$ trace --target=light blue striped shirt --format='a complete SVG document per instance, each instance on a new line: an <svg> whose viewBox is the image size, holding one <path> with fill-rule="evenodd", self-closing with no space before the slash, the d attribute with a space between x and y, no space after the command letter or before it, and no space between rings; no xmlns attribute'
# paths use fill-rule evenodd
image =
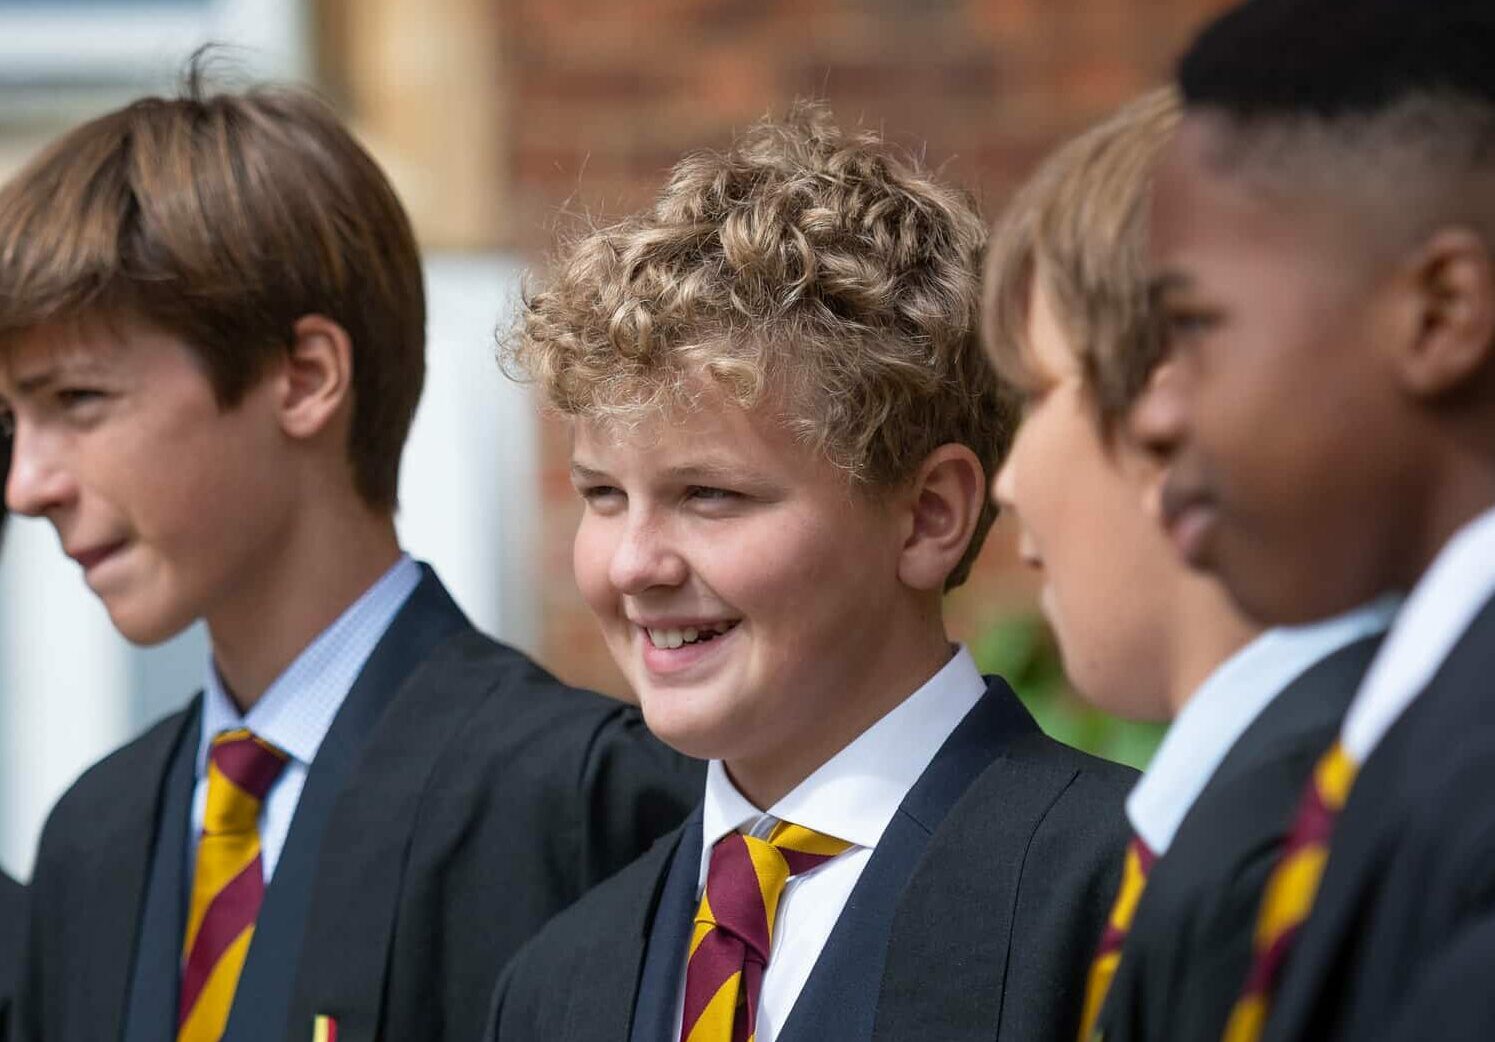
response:
<svg viewBox="0 0 1495 1042"><path fill-rule="evenodd" d="M263 803L259 825L264 876L268 884L279 859L311 764L351 688L375 648L420 581L421 569L408 555L404 555L313 642L275 680L247 714L241 715L226 691L214 663L209 663L204 690L202 725L197 753L191 829L187 840L187 879L192 878L207 799L207 767L212 738L225 731L243 727L287 753L290 759Z"/></svg>

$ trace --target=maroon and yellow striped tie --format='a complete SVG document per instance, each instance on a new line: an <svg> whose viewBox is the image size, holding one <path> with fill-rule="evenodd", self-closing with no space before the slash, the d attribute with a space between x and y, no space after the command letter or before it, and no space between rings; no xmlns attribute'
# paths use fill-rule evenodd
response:
<svg viewBox="0 0 1495 1042"><path fill-rule="evenodd" d="M1079 1035L1080 1042L1090 1040L1120 963L1122 948L1131 928L1139 901L1157 856L1140 838L1134 836L1126 849L1121 883L1097 951L1088 974Z"/></svg>
<svg viewBox="0 0 1495 1042"><path fill-rule="evenodd" d="M203 830L198 843L189 915L183 946L183 971L179 1007L178 1042L218 1042L224 1030L265 890L257 819L264 799L286 764L286 755L243 729L221 733L212 742Z"/></svg>
<svg viewBox="0 0 1495 1042"><path fill-rule="evenodd" d="M1223 1037L1224 1042L1256 1042L1261 1038L1270 1009L1271 998L1281 971L1299 931L1313 906L1328 858L1330 841L1338 814L1343 809L1358 770L1355 762L1337 742L1318 762L1280 856L1264 890L1253 940L1253 961L1243 992L1233 1009Z"/></svg>
<svg viewBox="0 0 1495 1042"><path fill-rule="evenodd" d="M765 840L733 832L716 843L712 853L706 886L695 921L688 958L680 1042L753 1042L762 980L771 948L771 938L780 897L789 878L812 869L850 848L852 844L782 821Z"/></svg>

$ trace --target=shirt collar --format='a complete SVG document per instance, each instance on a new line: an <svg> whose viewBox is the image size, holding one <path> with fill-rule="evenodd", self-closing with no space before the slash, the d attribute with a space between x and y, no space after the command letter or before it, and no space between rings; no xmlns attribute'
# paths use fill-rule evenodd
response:
<svg viewBox="0 0 1495 1042"><path fill-rule="evenodd" d="M246 727L303 765L310 765L343 702L374 649L422 577L420 568L409 556L404 555L291 662L246 714L241 715L227 692L215 665L210 661L204 687L203 714L197 759L197 777L205 775L212 739L224 731Z"/></svg>
<svg viewBox="0 0 1495 1042"><path fill-rule="evenodd" d="M1177 715L1146 772L1130 794L1125 807L1134 830L1154 854L1165 854L1188 812L1240 736L1295 679L1329 655L1359 639L1385 630L1398 607L1396 598L1387 598L1319 623L1266 631L1230 657L1205 680Z"/></svg>
<svg viewBox="0 0 1495 1042"><path fill-rule="evenodd" d="M984 695L987 686L968 649L962 645L937 674L788 793L765 814L737 790L720 760L709 763L703 809L703 843L699 879L705 880L713 846L721 837L738 830L762 835L773 822L784 820L868 848L875 846L905 798L958 724Z"/></svg>
<svg viewBox="0 0 1495 1042"><path fill-rule="evenodd" d="M1341 735L1342 746L1358 762L1363 762L1411 702L1427 687L1453 648L1495 592L1495 508L1464 525L1444 547L1412 591L1389 636L1375 658L1348 713Z"/></svg>

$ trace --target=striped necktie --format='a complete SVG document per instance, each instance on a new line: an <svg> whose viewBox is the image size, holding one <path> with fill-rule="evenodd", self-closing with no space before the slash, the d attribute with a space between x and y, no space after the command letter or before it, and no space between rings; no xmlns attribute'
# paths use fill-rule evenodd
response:
<svg viewBox="0 0 1495 1042"><path fill-rule="evenodd" d="M1097 951L1088 974L1079 1035L1080 1042L1087 1042L1095 1036L1097 1022L1120 962L1122 948L1131 928L1139 901L1157 857L1139 837L1134 836L1126 849L1121 883Z"/></svg>
<svg viewBox="0 0 1495 1042"><path fill-rule="evenodd" d="M1338 814L1344 807L1359 767L1338 742L1319 761L1301 801L1294 823L1263 893L1253 940L1253 962L1242 993L1233 1009L1223 1037L1224 1042L1256 1042L1261 1038L1269 1013L1272 994L1300 928L1311 911L1328 858L1330 841Z"/></svg>
<svg viewBox="0 0 1495 1042"><path fill-rule="evenodd" d="M713 849L705 889L696 917L688 958L680 1042L754 1042L758 1002L779 901L788 879L813 869L850 848L852 844L785 822L779 822L766 840L734 832L719 840Z"/></svg>
<svg viewBox="0 0 1495 1042"><path fill-rule="evenodd" d="M224 1030L265 891L258 822L262 802L286 764L286 754L242 729L221 733L212 742L203 830L198 845L188 922L184 942L177 1042L218 1042Z"/></svg>

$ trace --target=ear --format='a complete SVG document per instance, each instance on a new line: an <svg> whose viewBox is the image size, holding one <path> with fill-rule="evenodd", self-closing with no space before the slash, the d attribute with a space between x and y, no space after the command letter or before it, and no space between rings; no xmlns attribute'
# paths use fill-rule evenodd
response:
<svg viewBox="0 0 1495 1042"><path fill-rule="evenodd" d="M986 501L987 489L984 469L974 452L968 446L951 443L936 448L923 462L908 488L908 530L899 563L899 579L916 590L941 592L948 577L963 557L974 534Z"/></svg>
<svg viewBox="0 0 1495 1042"><path fill-rule="evenodd" d="M292 438L303 439L314 437L328 427L351 399L353 365L351 341L345 329L338 323L322 315L312 314L298 319L292 327L292 340L286 356L279 404L282 429Z"/></svg>
<svg viewBox="0 0 1495 1042"><path fill-rule="evenodd" d="M1483 237L1467 229L1451 228L1438 231L1415 252L1407 267L1414 293L1416 326L1412 336L1403 338L1393 361L1405 390L1418 398L1433 398L1461 390L1490 362L1495 336L1495 268Z"/></svg>

